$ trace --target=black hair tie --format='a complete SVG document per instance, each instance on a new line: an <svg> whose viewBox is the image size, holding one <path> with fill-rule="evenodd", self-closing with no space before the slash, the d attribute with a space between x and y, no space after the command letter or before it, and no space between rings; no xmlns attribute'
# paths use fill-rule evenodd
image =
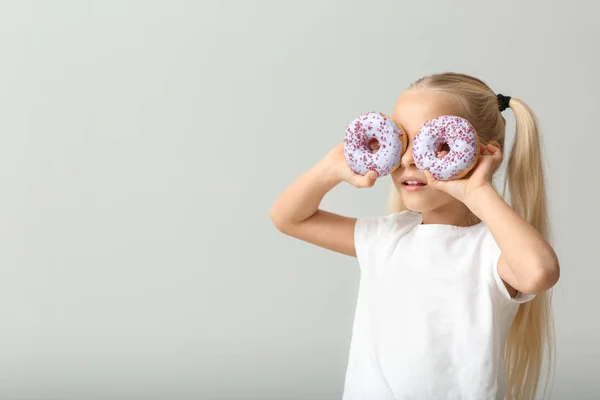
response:
<svg viewBox="0 0 600 400"><path fill-rule="evenodd" d="M501 112L505 110L507 108L509 108L509 104L511 97L509 96L505 96L501 94L498 94L497 96L499 111Z"/></svg>

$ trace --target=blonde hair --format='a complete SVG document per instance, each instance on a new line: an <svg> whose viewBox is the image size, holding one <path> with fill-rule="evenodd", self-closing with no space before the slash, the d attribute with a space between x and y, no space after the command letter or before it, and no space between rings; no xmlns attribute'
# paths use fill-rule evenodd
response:
<svg viewBox="0 0 600 400"><path fill-rule="evenodd" d="M505 368L507 380L506 400L526 400L535 399L540 378L545 371L544 396L549 385L553 366L555 347L554 329L551 306L552 292L549 290L539 294L532 300L520 305L505 343ZM539 136L535 114L522 100L511 98L509 106L514 112L516 123L515 140L509 156L504 189L509 191L511 207L548 240L549 239L547 209ZM504 148L505 130L506 121L500 113L497 96L483 81L467 75L454 73L443 73L424 77L413 83L408 89L422 89L442 91L453 96L461 106L478 133L480 140L485 143L496 141ZM392 187L389 200L389 212L401 211L406 209L396 188Z"/></svg>

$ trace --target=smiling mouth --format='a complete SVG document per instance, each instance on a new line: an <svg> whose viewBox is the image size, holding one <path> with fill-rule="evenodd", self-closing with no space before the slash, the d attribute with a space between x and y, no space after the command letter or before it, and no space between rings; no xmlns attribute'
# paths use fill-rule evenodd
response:
<svg viewBox="0 0 600 400"><path fill-rule="evenodd" d="M418 181L416 181L409 180L402 183L403 186L426 186L426 184Z"/></svg>

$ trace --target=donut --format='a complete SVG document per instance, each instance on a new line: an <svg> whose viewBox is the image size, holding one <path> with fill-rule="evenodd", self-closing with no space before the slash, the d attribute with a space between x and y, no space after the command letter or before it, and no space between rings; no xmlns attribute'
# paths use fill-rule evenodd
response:
<svg viewBox="0 0 600 400"><path fill-rule="evenodd" d="M414 162L417 168L423 172L427 170L438 180L448 180L459 179L467 175L477 162L479 154L479 142L477 134L473 126L466 119L456 116L445 115L431 120L424 124L415 137L412 148ZM438 155L444 143L448 145L450 152L438 159Z"/></svg>
<svg viewBox="0 0 600 400"><path fill-rule="evenodd" d="M399 167L402 154L407 145L407 137L400 126L387 115L380 112L367 112L353 119L346 128L344 142L344 156L351 169L357 174L364 175L369 171L373 170L381 177L389 174ZM379 148L374 154L368 144L374 140L378 141Z"/></svg>

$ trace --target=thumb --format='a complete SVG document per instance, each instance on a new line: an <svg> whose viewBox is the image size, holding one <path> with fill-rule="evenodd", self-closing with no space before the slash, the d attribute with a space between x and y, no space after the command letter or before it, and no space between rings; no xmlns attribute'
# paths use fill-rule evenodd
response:
<svg viewBox="0 0 600 400"><path fill-rule="evenodd" d="M427 170L425 170L424 173L426 177L428 186L438 189L442 189L443 186L446 182L438 180Z"/></svg>
<svg viewBox="0 0 600 400"><path fill-rule="evenodd" d="M365 175L355 174L351 177L351 183L355 186L359 188L364 188L373 186L378 176L377 172L373 171L368 171Z"/></svg>
<svg viewBox="0 0 600 400"><path fill-rule="evenodd" d="M430 170L425 170L424 173L426 177L427 181L427 185L434 187L439 184L439 181L428 171Z"/></svg>

